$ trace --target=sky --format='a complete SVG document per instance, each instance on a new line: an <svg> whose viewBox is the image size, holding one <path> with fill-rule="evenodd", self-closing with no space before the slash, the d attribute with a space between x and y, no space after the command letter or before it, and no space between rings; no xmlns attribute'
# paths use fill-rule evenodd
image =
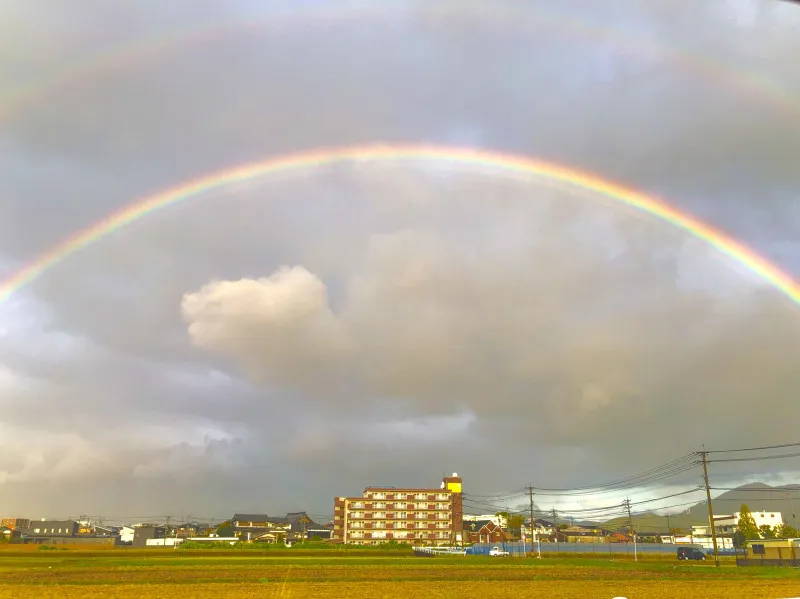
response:
<svg viewBox="0 0 800 599"><path fill-rule="evenodd" d="M89 514L111 520L305 510L321 519L330 515L334 495L359 495L366 485L438 486L443 475L458 471L477 508L494 508L521 487L580 488L625 478L700 450L797 441L800 329L799 307L754 274L698 239L598 196L524 177L428 160L331 165L230 185L155 213L72 255L0 304L0 511L4 516L61 517ZM149 194L230 166L320 147L378 143L421 143L455 145L528 156L588 171L662 198L739 239L792 276L800 279L800 72L798 68L800 9L776 0L703 0L675 10L673 1L619 0L612 9L593 0L465 2L154 2L65 0L58 5L2 0L0 28L0 280L9 277L77 231ZM796 459L712 465L714 483L798 481ZM643 500L691 489L702 481L697 468L650 487L612 495L537 499L541 508L605 505L631 493Z"/></svg>

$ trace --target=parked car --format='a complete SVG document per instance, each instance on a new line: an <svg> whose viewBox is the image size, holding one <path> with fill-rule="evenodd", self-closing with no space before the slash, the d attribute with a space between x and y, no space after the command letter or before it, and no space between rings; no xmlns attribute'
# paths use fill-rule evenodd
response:
<svg viewBox="0 0 800 599"><path fill-rule="evenodd" d="M677 550L677 556L678 560L706 560L706 554L698 548L694 547L678 547Z"/></svg>
<svg viewBox="0 0 800 599"><path fill-rule="evenodd" d="M489 555L492 556L510 556L509 552L504 551L499 548L500 547L495 546L490 550Z"/></svg>

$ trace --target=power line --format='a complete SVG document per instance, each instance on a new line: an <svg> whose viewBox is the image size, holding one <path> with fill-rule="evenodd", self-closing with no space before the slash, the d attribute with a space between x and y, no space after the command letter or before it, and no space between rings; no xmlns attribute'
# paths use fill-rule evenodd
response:
<svg viewBox="0 0 800 599"><path fill-rule="evenodd" d="M800 493L800 488L777 488L775 487L767 489L759 488L747 488L725 487L711 487L711 490L720 491L752 492L765 493L775 493L779 494Z"/></svg>
<svg viewBox="0 0 800 599"><path fill-rule="evenodd" d="M795 443L791 443L776 445L759 447L745 448L740 448L721 450L708 451L709 454L722 453L744 452L753 451L757 451L777 449L792 447L800 447L800 442Z"/></svg>
<svg viewBox="0 0 800 599"><path fill-rule="evenodd" d="M588 508L566 509L557 510L559 514L565 517L572 516L582 518L612 518L619 515L620 508L619 504L612 504L592 507ZM479 502L470 502L468 497L465 497L465 506L471 509L488 510L496 512L503 511L507 511L515 515L525 515L525 507L519 506L516 510L512 510L504 506L495 505ZM701 487L697 487L682 491L661 496L637 501L631 501L631 506L640 506L654 503L677 497L683 496L702 491ZM651 509L668 509L672 506L657 506ZM541 513L547 513L543 510L537 510ZM698 502L691 502L692 505Z"/></svg>
<svg viewBox="0 0 800 599"><path fill-rule="evenodd" d="M565 488L554 488L536 487L539 495L551 493L566 494L579 494L583 492L591 493L606 489L619 490L650 482L651 479L678 474L699 464L696 454L692 453L683 456L671 462L631 476L605 483L584 487L579 487L571 489Z"/></svg>
<svg viewBox="0 0 800 599"><path fill-rule="evenodd" d="M763 456L739 458L731 458L708 460L708 463L744 462L757 461L775 459L779 459L796 457L800 457L800 452L795 453L774 455L768 456Z"/></svg>

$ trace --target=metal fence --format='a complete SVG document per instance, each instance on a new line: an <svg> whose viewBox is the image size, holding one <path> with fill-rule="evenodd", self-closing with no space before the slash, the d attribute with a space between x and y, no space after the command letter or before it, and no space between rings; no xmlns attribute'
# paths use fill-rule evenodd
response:
<svg viewBox="0 0 800 599"><path fill-rule="evenodd" d="M537 543L532 546L530 542L513 541L490 544L476 544L466 549L466 555L488 555L493 547L497 547L507 552L512 556L522 557L527 553L537 553L541 547L541 554L581 554L614 555L627 554L634 555L634 543ZM675 555L679 545L650 543L638 543L635 549L638 554L663 555ZM728 552L719 551L719 555L734 555L734 551ZM713 550L702 549L705 553L713 555Z"/></svg>

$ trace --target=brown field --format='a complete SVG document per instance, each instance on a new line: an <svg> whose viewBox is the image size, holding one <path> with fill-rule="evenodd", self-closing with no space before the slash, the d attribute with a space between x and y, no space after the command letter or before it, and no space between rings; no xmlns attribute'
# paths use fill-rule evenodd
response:
<svg viewBox="0 0 800 599"><path fill-rule="evenodd" d="M184 551L165 550L155 551L0 551L0 599L146 597L150 599L183 597L216 599L270 597L320 598L325 597L454 599L458 598L503 599L509 598L608 599L619 596L631 599L733 599L777 599L800 596L800 572L790 569L739 568L727 561L718 569L711 564L687 564L657 560L646 561L586 559L497 559L477 557L452 557L418 558L413 557L319 552L315 555L289 553L259 554L203 551L186 555Z"/></svg>

